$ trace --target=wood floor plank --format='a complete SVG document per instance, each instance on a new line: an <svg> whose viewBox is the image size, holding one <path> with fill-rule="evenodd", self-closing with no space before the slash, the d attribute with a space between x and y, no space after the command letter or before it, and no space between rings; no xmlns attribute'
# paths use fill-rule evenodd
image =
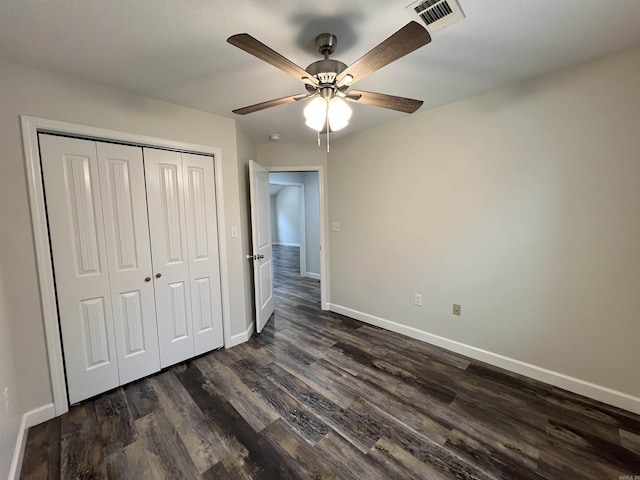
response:
<svg viewBox="0 0 640 480"><path fill-rule="evenodd" d="M334 472L337 472L342 479L357 480L367 479L368 480L389 480L388 472L382 468L378 463L371 460L367 453L362 452L341 436L334 431L330 431L316 446L318 453L327 463L331 465Z"/></svg>
<svg viewBox="0 0 640 480"><path fill-rule="evenodd" d="M205 472L202 475L203 480L251 480L258 477L253 477L245 460L248 453L244 448L234 450L222 460Z"/></svg>
<svg viewBox="0 0 640 480"><path fill-rule="evenodd" d="M364 400L353 402L350 408L342 412L340 419L339 433L362 451L367 452L383 437L390 440L441 475L447 475L451 478L472 478L486 480L491 480L490 476L464 461L440 445L414 432L403 427L394 419Z"/></svg>
<svg viewBox="0 0 640 480"><path fill-rule="evenodd" d="M619 429L619 432L621 441L621 445L625 448L633 452L637 455L640 455L640 435L628 431L623 429Z"/></svg>
<svg viewBox="0 0 640 480"><path fill-rule="evenodd" d="M104 456L107 457L113 453L121 450L128 445L136 440L135 431L133 427L133 419L124 393L122 389L118 388L100 397L95 400L95 407L97 419L99 427Z"/></svg>
<svg viewBox="0 0 640 480"><path fill-rule="evenodd" d="M242 448L246 450L247 455L237 455L235 459L242 459L244 465L238 468L247 470L252 478L297 478L297 474L278 459L278 452L268 443L262 440L251 426L233 407L230 403L220 396L215 389L207 388L211 384L194 364L190 363L185 370L177 375L198 406L209 419L214 422L227 438L234 438Z"/></svg>
<svg viewBox="0 0 640 480"><path fill-rule="evenodd" d="M420 461L396 444L382 437L376 442L368 454L387 472L388 478L413 480L413 479L444 480L451 478L432 468L428 465Z"/></svg>
<svg viewBox="0 0 640 480"><path fill-rule="evenodd" d="M500 480L539 480L543 478L537 472L537 461L525 456L512 456L507 449L496 449L489 443L483 443L460 431L454 430L450 435L445 446L465 461L481 468L485 472Z"/></svg>
<svg viewBox="0 0 640 480"><path fill-rule="evenodd" d="M405 427L411 429L437 443L444 444L452 427L437 421L413 407L413 403L402 400L395 395L391 395L378 384L369 381L361 376L349 377L334 372L336 368L321 358L314 366L321 364L327 366L327 372L339 382L346 382L359 397L383 411Z"/></svg>
<svg viewBox="0 0 640 480"><path fill-rule="evenodd" d="M244 361L240 361L231 366L238 374L243 382L253 390L259 392L262 397L275 409L283 420L293 429L310 443L312 444L320 440L329 430L326 424L315 414L308 408L301 403L277 388L274 388L272 383L266 378L252 368L252 363Z"/></svg>
<svg viewBox="0 0 640 480"><path fill-rule="evenodd" d="M133 383L127 385L124 389L125 394L133 419L136 420L145 416L159 409L159 403L154 391L149 384L149 378L145 378Z"/></svg>
<svg viewBox="0 0 640 480"><path fill-rule="evenodd" d="M61 450L62 454L61 469L61 478L106 479L107 475L103 454L102 443L100 436L100 430L95 411L94 401L87 401L82 404L71 407L67 415L61 418Z"/></svg>
<svg viewBox="0 0 640 480"><path fill-rule="evenodd" d="M142 441L137 440L128 445L121 451L116 451L106 458L106 464L108 476L112 479L133 480L156 480L159 471L150 467L148 456Z"/></svg>
<svg viewBox="0 0 640 480"><path fill-rule="evenodd" d="M259 434L271 440L272 445L281 452L281 458L285 458L290 468L296 471L300 478L336 479L340 478L337 472L334 472L321 456L317 455L314 447L313 447L288 426L281 418L270 425Z"/></svg>
<svg viewBox="0 0 640 480"><path fill-rule="evenodd" d="M197 366L209 383L204 387L207 391L214 389L227 400L233 407L252 427L256 432L260 431L280 417L277 411L262 397L254 392L242 382L236 372L226 365L220 363L213 357L202 357L195 362Z"/></svg>
<svg viewBox="0 0 640 480"><path fill-rule="evenodd" d="M397 344L388 341L388 331L375 326L365 325L358 329L359 336L369 341L375 341L379 344L387 346L390 349L401 354L405 354L410 350L410 358L419 362L439 362L459 369L464 370L470 365L471 360L460 355L445 350L441 348L409 337L401 344Z"/></svg>
<svg viewBox="0 0 640 480"><path fill-rule="evenodd" d="M164 375L152 378L149 382L155 391L166 417L180 437L192 461L199 473L205 472L225 457L232 447L227 445L226 442L208 422L204 415L184 388L171 372Z"/></svg>
<svg viewBox="0 0 640 480"><path fill-rule="evenodd" d="M39 425L29 429L27 441L28 448L26 448L23 460L23 465L20 478L25 479L31 479L54 480L59 477L60 467L61 433L61 427L60 416L44 424Z"/></svg>
<svg viewBox="0 0 640 480"><path fill-rule="evenodd" d="M187 480L198 479L200 475L178 433L172 426L163 411L157 411L135 421L136 429L144 447L144 453L149 465L149 469L153 472L154 478L171 479L179 478Z"/></svg>
<svg viewBox="0 0 640 480"><path fill-rule="evenodd" d="M389 376L399 378L403 383L408 384L420 390L426 395L447 404L451 402L456 397L456 392L449 386L433 382L425 375L415 375L403 369L396 365L380 359L373 355L360 349L344 343L337 343L334 347L355 359L359 362L372 368L381 371Z"/></svg>
<svg viewBox="0 0 640 480"><path fill-rule="evenodd" d="M322 418L328 417L332 414L341 410L341 406L335 403L317 390L297 378L275 363L271 363L263 368L259 369L255 373L271 380L275 387L279 388L304 405Z"/></svg>

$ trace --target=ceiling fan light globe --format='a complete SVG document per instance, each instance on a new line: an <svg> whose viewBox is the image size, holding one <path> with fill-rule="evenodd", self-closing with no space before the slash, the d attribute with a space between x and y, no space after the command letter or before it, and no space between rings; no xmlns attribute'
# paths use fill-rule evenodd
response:
<svg viewBox="0 0 640 480"><path fill-rule="evenodd" d="M346 127L349 123L348 121L341 122L335 121L332 122L330 119L329 124L331 131L337 131L342 129Z"/></svg>
<svg viewBox="0 0 640 480"><path fill-rule="evenodd" d="M326 120L327 104L326 100L321 97L316 97L311 100L304 110L304 114L306 121L306 125L315 130L319 131L323 129Z"/></svg>
<svg viewBox="0 0 640 480"><path fill-rule="evenodd" d="M341 129L347 126L352 115L352 111L351 109L342 98L334 97L329 103L328 113L329 123L331 130L336 131Z"/></svg>
<svg viewBox="0 0 640 480"><path fill-rule="evenodd" d="M306 120L305 125L312 129L317 131L321 131L324 127L324 121L316 121Z"/></svg>

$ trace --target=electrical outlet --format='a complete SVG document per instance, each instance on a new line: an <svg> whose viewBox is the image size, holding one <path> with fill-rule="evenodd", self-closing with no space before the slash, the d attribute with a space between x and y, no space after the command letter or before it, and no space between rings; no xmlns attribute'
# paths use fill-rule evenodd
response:
<svg viewBox="0 0 640 480"><path fill-rule="evenodd" d="M453 304L452 314L459 316L461 315L461 305L457 304Z"/></svg>
<svg viewBox="0 0 640 480"><path fill-rule="evenodd" d="M414 305L418 306L422 306L422 295L420 294L414 294Z"/></svg>
<svg viewBox="0 0 640 480"><path fill-rule="evenodd" d="M5 409L5 413L8 414L9 412L9 405L10 401L9 394L9 388L7 387L5 387L4 391Z"/></svg>

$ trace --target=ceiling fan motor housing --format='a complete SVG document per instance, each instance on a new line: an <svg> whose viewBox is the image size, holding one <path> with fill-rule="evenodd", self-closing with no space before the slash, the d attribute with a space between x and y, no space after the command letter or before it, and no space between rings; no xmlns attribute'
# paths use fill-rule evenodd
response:
<svg viewBox="0 0 640 480"><path fill-rule="evenodd" d="M348 67L347 65L337 60L329 59L329 55L333 53L337 45L337 38L334 34L328 33L322 33L316 37L315 44L318 52L324 56L324 59L312 63L305 69L308 73L317 78L321 86L326 86L333 85L337 76ZM318 87L311 85L306 85L307 90L311 93L315 92Z"/></svg>
<svg viewBox="0 0 640 480"><path fill-rule="evenodd" d="M307 72L318 79L322 83L333 83L337 75L347 69L347 65L339 61L331 59L321 60L311 63L306 69Z"/></svg>
<svg viewBox="0 0 640 480"><path fill-rule="evenodd" d="M326 58L330 55L333 54L337 45L337 39L336 35L329 33L323 33L316 36L315 40L315 44L318 52Z"/></svg>

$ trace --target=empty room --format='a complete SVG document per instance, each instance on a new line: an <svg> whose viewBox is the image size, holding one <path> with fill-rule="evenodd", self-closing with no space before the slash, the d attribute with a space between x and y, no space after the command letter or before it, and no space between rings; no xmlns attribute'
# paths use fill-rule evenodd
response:
<svg viewBox="0 0 640 480"><path fill-rule="evenodd" d="M640 476L640 2L591 0L449 0L324 2L165 0L4 0L0 10L0 479L321 479L629 480Z"/></svg>

